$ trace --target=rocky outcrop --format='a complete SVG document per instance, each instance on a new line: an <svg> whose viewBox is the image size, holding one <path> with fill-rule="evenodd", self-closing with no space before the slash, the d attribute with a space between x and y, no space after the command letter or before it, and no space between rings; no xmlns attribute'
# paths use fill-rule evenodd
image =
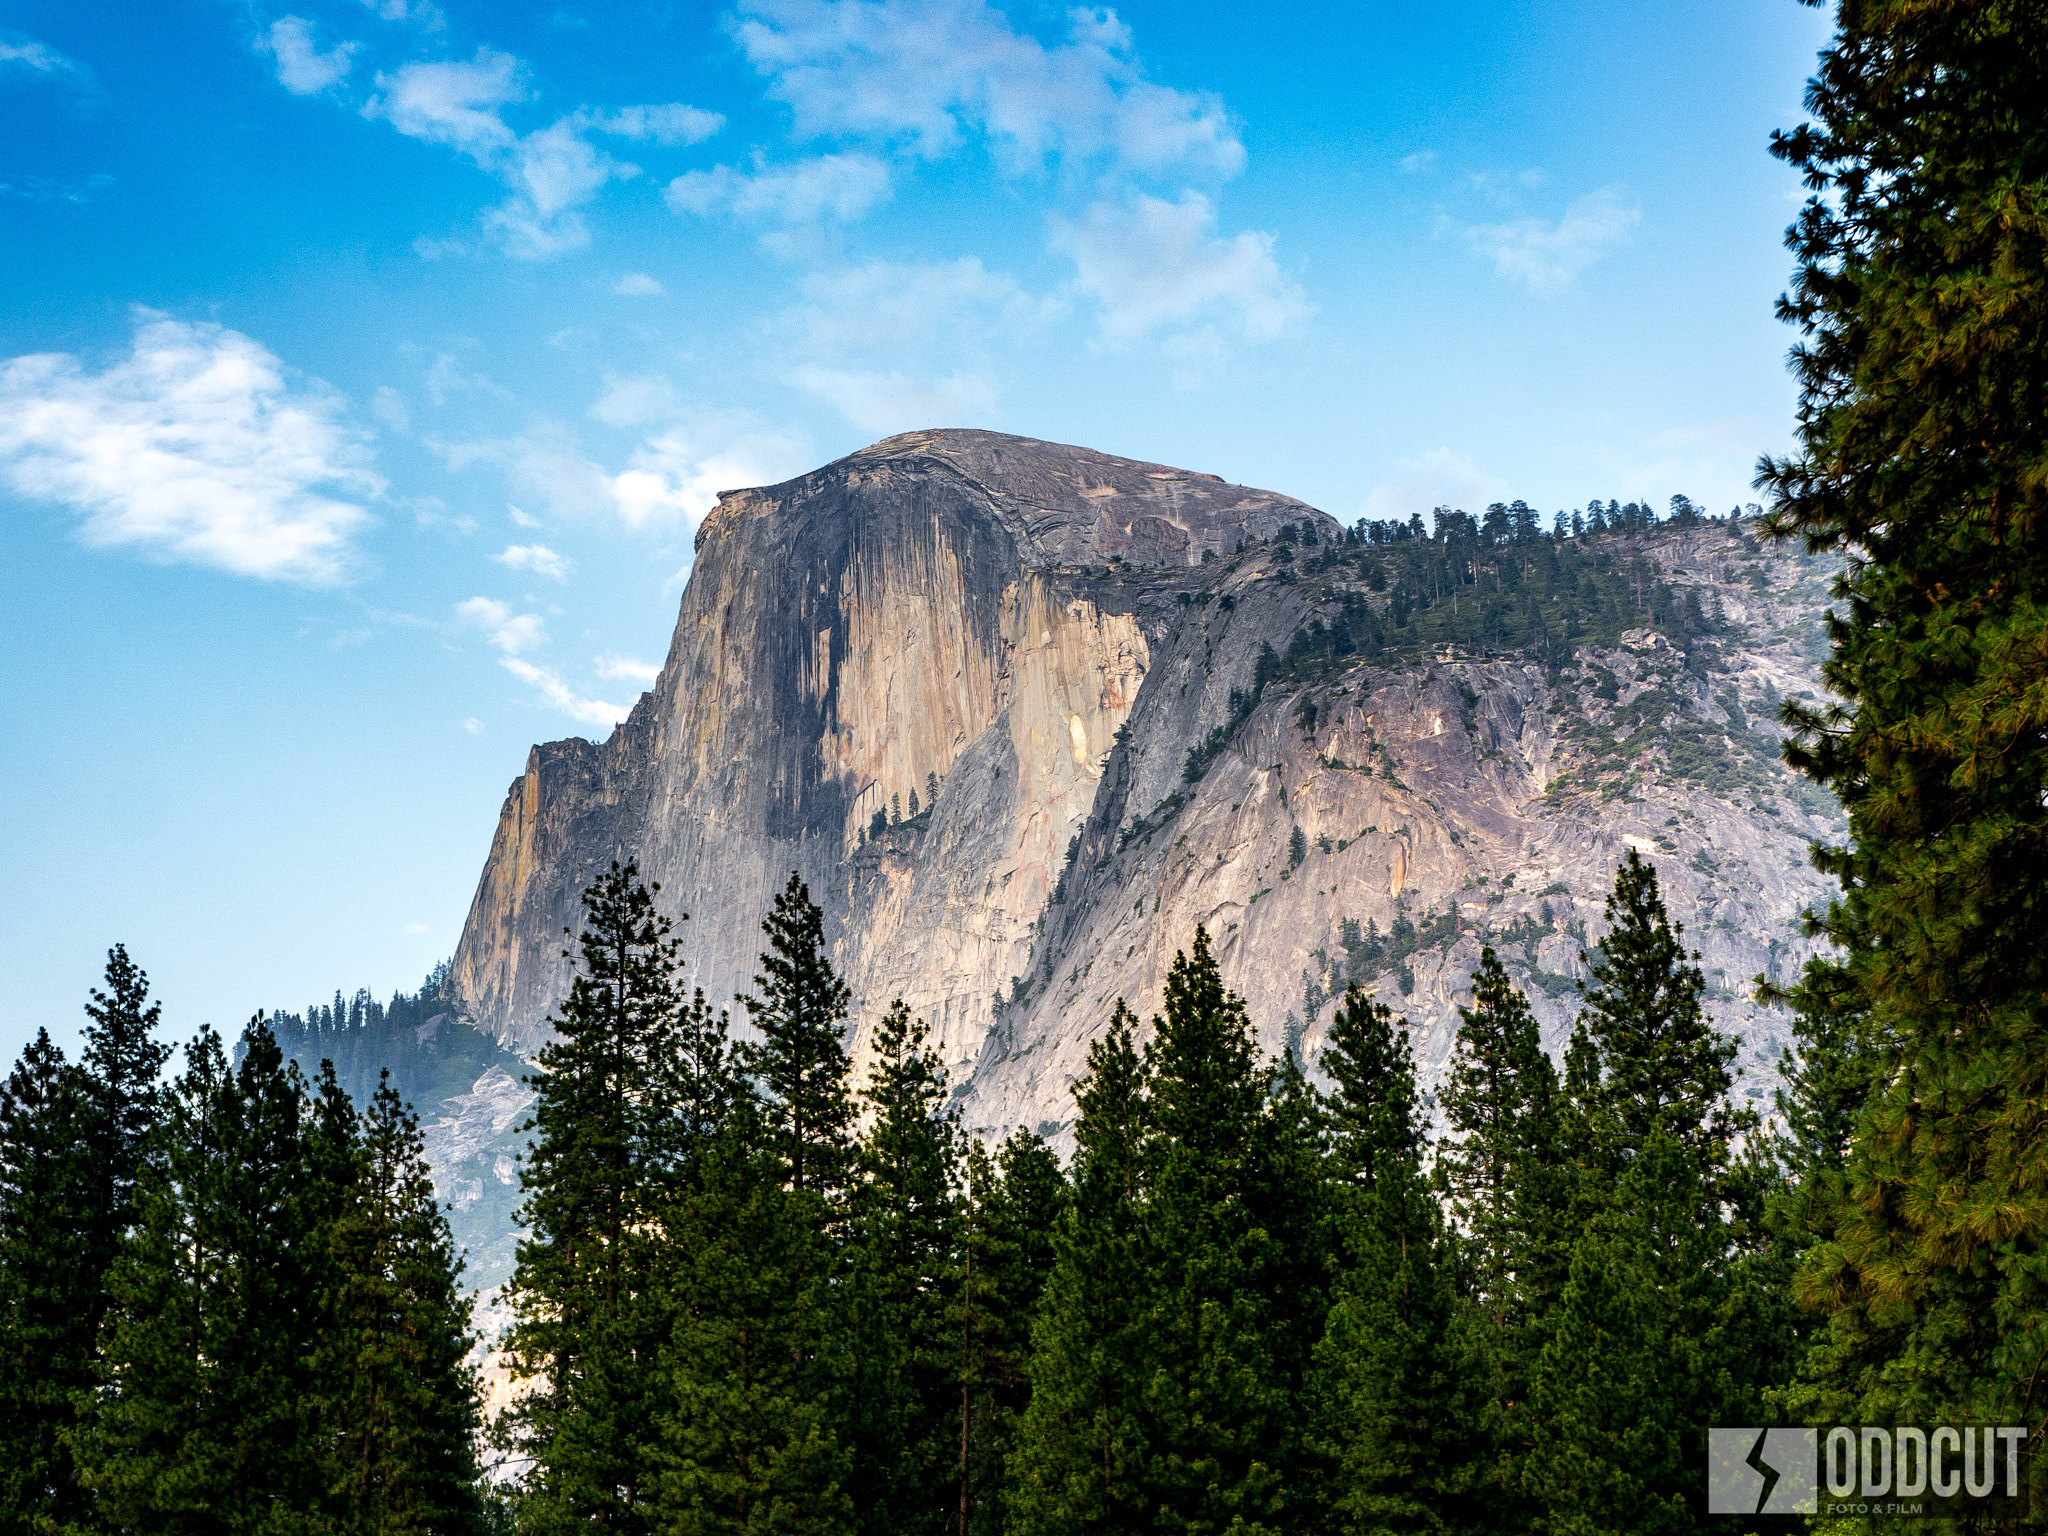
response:
<svg viewBox="0 0 2048 1536"><path fill-rule="evenodd" d="M574 739L536 747L508 795L449 983L473 1020L521 1049L536 1048L567 977L561 932L576 921L580 891L612 858L633 855L679 912L697 983L718 1000L748 986L763 912L793 868L809 881L857 1001L854 1041L895 996L930 1022L970 1127L1064 1129L1087 1048L1119 996L1148 1015L1174 952L1206 923L1269 1048L1315 1052L1345 980L1366 983L1411 1017L1426 1083L1440 1070L1481 942L1495 943L1526 984L1553 1044L1570 1020L1581 949L1595 936L1616 860L1631 843L1656 862L1707 968L1721 1022L1741 1036L1755 1092L1784 1022L1751 1000L1754 975L1790 972L1807 954L1797 915L1826 894L1803 848L1834 829L1829 806L1775 762L1770 722L1780 696L1812 691L1825 570L1714 523L1625 545L1631 573L1718 615L1711 644L1649 627L1567 647L1459 647L1273 667L1303 628L1339 612L1384 614L1395 599L1342 544L1335 521L1295 500L1192 473L990 432L901 435L781 486L727 493L706 522L662 677L605 744Z"/></svg>

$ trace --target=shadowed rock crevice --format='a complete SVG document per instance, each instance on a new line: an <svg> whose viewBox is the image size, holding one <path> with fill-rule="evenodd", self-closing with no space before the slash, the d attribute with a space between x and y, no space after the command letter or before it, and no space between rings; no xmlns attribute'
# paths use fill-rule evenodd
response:
<svg viewBox="0 0 2048 1536"><path fill-rule="evenodd" d="M1747 1058L1773 1052L1783 1024L1745 999L1759 970L1787 974L1806 951L1796 916L1826 892L1802 857L1806 839L1832 831L1831 812L1776 763L1770 721L1781 695L1815 690L1812 644L1827 573L1797 556L1762 552L1724 523L1590 542L1628 603L1655 589L1679 620L1624 630L1612 601L1583 635L1488 645L1538 609L1486 580L1413 598L1466 628L1410 622L1407 591L1329 517L1293 499L1184 471L998 433L906 433L778 486L726 493L705 523L663 674L609 740L537 746L511 789L454 964L450 988L476 1023L530 1052L567 980L560 930L576 921L580 891L616 855L635 854L669 910L684 910L694 981L720 1001L749 984L764 911L792 868L809 880L856 1000L856 1069L867 1024L897 995L930 1024L973 1128L1064 1124L1088 1044L1119 994L1149 1015L1172 955L1203 922L1270 1049L1317 1050L1335 992L1356 979L1411 1016L1425 1086L1442 1064L1480 942L1493 942L1529 991L1553 1043L1571 1014L1571 979L1623 847L1653 856Z"/></svg>

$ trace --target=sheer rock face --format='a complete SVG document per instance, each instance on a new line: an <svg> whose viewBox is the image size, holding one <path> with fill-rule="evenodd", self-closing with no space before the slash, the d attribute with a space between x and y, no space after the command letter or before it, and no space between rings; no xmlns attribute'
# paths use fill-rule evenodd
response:
<svg viewBox="0 0 2048 1536"><path fill-rule="evenodd" d="M1337 524L1296 500L1177 470L981 431L907 433L777 487L728 493L704 524L669 657L657 684L604 745L573 739L536 747L510 793L453 966L452 987L475 1022L530 1052L568 981L562 930L576 922L581 891L613 858L636 857L682 925L693 981L721 1001L750 984L762 916L792 869L808 880L853 993L856 1065L867 1025L897 996L930 1023L970 1127L992 1133L1023 1122L1057 1135L1072 1116L1069 1088L1119 995L1144 1017L1159 1004L1167 964L1204 923L1270 1049L1317 1050L1345 971L1339 925L1438 915L1432 944L1374 972L1369 984L1412 1019L1426 1084L1441 1071L1481 940L1493 936L1557 1044L1577 1001L1570 987L1622 850L1632 842L1655 860L1761 1091L1784 1023L1746 999L1756 973L1788 974L1808 952L1796 917L1827 894L1803 847L1834 824L1783 770L1721 798L1644 775L1621 789L1588 773L1601 738L1647 688L1679 693L1705 718L1770 718L1777 696L1811 690L1821 574L1721 526L1661 535L1645 548L1669 581L1719 601L1735 627L1710 685L1652 636L1552 677L1531 661L1448 658L1406 670L1376 667L1271 687L1196 783L1183 778L1189 751L1232 715L1231 689L1250 689L1261 644L1283 650L1321 590L1277 570L1275 533L1307 522L1328 542ZM1625 680L1612 702L1579 687L1597 665ZM1290 868L1297 826L1307 855Z"/></svg>
<svg viewBox="0 0 2048 1536"><path fill-rule="evenodd" d="M536 747L510 793L454 964L453 987L477 1020L521 1048L536 1048L568 974L561 931L576 922L580 890L615 857L636 856L668 908L690 913L684 933L698 982L716 999L747 987L759 945L759 920L792 869L801 871L828 912L845 967L863 999L900 993L926 1015L956 1071L976 1059L997 989L1029 966L1031 924L1045 904L1059 857L1091 806L1116 732L1133 707L1162 618L1143 615L1150 584L1090 571L1200 572L1203 555L1272 537L1283 522L1335 523L1296 500L1181 471L989 432L901 435L782 486L728 493L705 522L667 663L655 687L602 747L577 738ZM853 859L877 810L907 818L914 797L932 853L864 862Z"/></svg>

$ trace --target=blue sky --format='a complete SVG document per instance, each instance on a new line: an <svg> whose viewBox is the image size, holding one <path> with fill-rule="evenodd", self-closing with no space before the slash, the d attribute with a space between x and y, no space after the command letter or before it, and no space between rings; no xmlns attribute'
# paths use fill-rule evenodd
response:
<svg viewBox="0 0 2048 1536"><path fill-rule="evenodd" d="M1765 152L1770 129L1793 124L1826 16L1784 0L1264 7L1147 3L1100 10L968 0L750 0L742 5L10 0L0 8L0 686L0 1050L10 1057L39 1024L69 1041L106 946L119 938L152 973L176 1034L344 988L408 986L454 946L508 784L533 740L607 732L664 656L696 524L719 489L776 480L912 426L982 425L1171 463L1297 494L1346 520L1523 496L1548 511L1603 497L1745 501L1755 455L1787 443L1793 394L1772 309L1799 187Z"/></svg>

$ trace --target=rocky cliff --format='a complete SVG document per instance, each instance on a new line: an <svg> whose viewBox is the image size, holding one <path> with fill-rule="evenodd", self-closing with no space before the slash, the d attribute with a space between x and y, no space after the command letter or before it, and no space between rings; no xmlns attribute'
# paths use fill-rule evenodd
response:
<svg viewBox="0 0 2048 1536"><path fill-rule="evenodd" d="M1803 849L1834 830L1830 805L1776 762L1771 723L1781 696L1814 692L1826 571L1717 522L1546 539L1518 506L1431 539L1393 528L1366 542L1300 501L1180 470L982 431L899 435L784 485L727 493L705 523L663 674L604 745L573 739L535 747L508 796L449 981L469 1017L519 1049L534 1049L567 979L560 932L576 920L580 891L612 857L636 856L683 927L696 983L721 999L748 985L764 910L792 869L808 879L857 1000L853 1044L895 996L931 1023L967 1124L991 1132L1024 1122L1057 1136L1072 1114L1068 1089L1118 996L1149 1016L1173 953L1206 923L1269 1048L1314 1052L1346 980L1368 985L1411 1018L1425 1085L1441 1070L1480 943L1493 942L1524 982L1554 1045L1570 1020L1581 949L1600 932L1600 900L1627 845L1652 857L1707 969L1720 1022L1743 1038L1748 1092L1764 1094L1784 1022L1752 1001L1751 978L1794 969L1807 952L1796 918L1826 894Z"/></svg>

